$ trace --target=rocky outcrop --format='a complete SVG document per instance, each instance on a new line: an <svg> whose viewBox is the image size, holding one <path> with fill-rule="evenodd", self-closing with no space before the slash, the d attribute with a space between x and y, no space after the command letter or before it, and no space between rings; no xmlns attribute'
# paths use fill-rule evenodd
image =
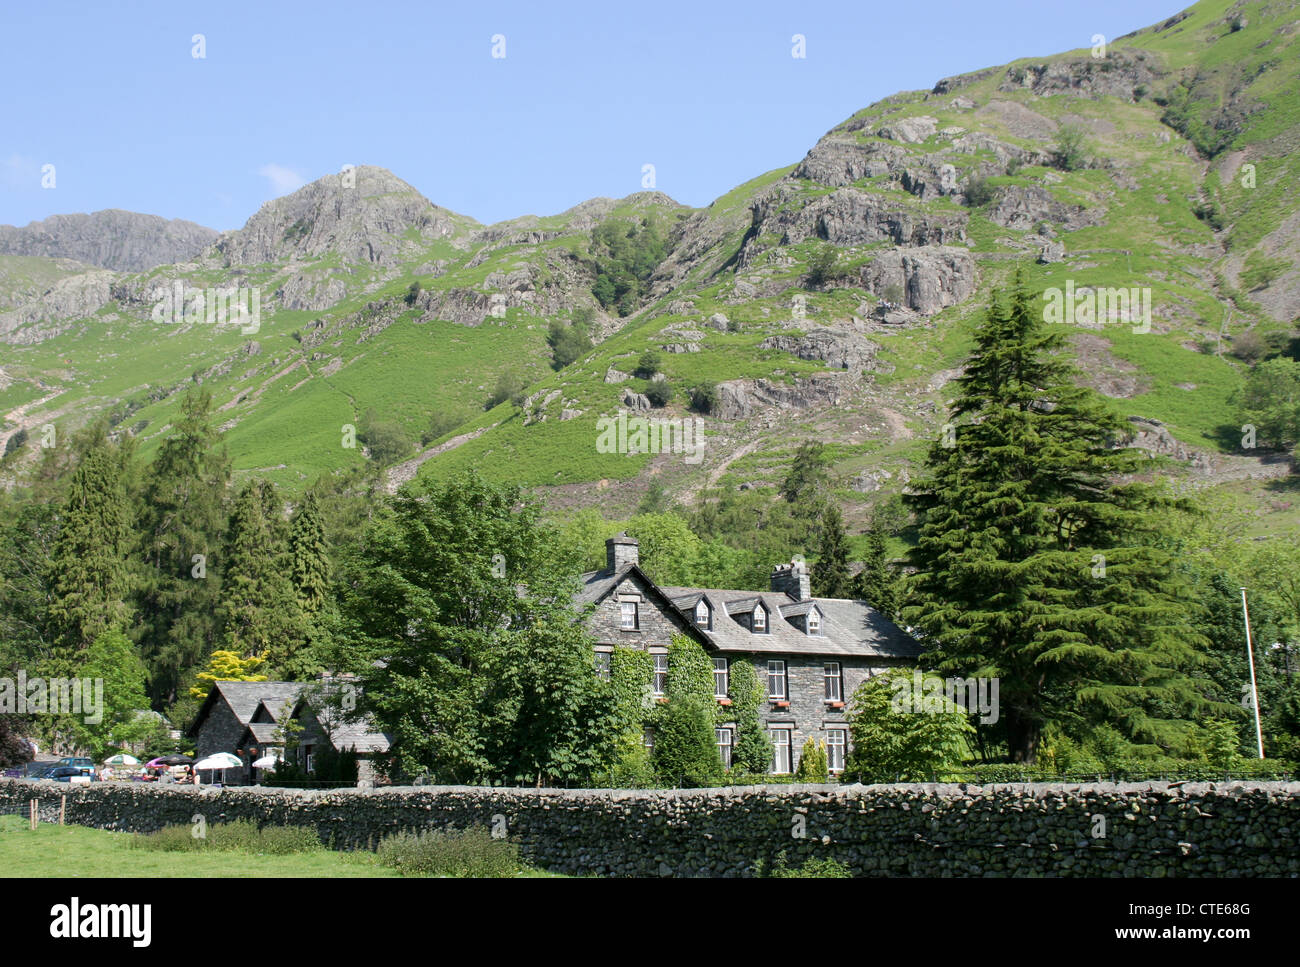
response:
<svg viewBox="0 0 1300 967"><path fill-rule="evenodd" d="M652 407L649 398L644 394L637 393L630 388L626 388L623 393L621 398L621 402L632 411L642 412L647 411Z"/></svg>
<svg viewBox="0 0 1300 967"><path fill-rule="evenodd" d="M343 279L333 275L322 276L310 273L296 273L283 283L275 293L282 308L289 310L305 310L318 311L333 307L347 296L347 286Z"/></svg>
<svg viewBox="0 0 1300 967"><path fill-rule="evenodd" d="M850 185L862 178L885 175L898 166L907 155L906 149L897 144L878 141L863 143L852 137L846 138L833 133L822 138L792 173L795 178L805 178L821 184L839 187Z"/></svg>
<svg viewBox="0 0 1300 967"><path fill-rule="evenodd" d="M856 332L831 329L818 329L801 336L789 335L770 336L759 344L761 349L774 349L789 353L801 359L822 361L832 368L855 373L862 373L880 370L881 366L876 357L880 347Z"/></svg>
<svg viewBox="0 0 1300 967"><path fill-rule="evenodd" d="M218 237L217 231L183 220L168 220L157 216L119 210L105 210L89 214L56 215L24 227L0 226L0 255L38 256L73 259L86 264L123 272L137 272L194 258Z"/></svg>
<svg viewBox="0 0 1300 967"><path fill-rule="evenodd" d="M903 304L908 308L927 316L969 298L974 293L977 280L974 260L967 249L943 246L931 246L913 249L891 250L884 252L862 267L860 274L862 285L880 297L895 286L903 295Z"/></svg>
<svg viewBox="0 0 1300 967"><path fill-rule="evenodd" d="M842 246L888 241L901 246L947 245L964 241L968 215L964 212L925 212L896 202L885 196L852 188L841 188L827 195L815 196L800 206L797 191L790 186L784 186L755 202L752 211L752 227L740 257L743 265L754 256L755 239L764 234L778 234L783 245L796 244L809 238L818 238Z"/></svg>
<svg viewBox="0 0 1300 967"><path fill-rule="evenodd" d="M19 345L36 344L69 330L75 321L90 316L111 301L114 273L107 270L97 270L60 279L35 301L0 315L0 342Z"/></svg>
<svg viewBox="0 0 1300 967"><path fill-rule="evenodd" d="M1037 65L1009 68L998 89L1002 91L1027 89L1037 96L1047 96L1066 93L1076 96L1095 98L1110 96L1129 101L1137 101L1136 88L1148 86L1163 74L1155 55L1146 51L1111 47L1103 57L1068 58Z"/></svg>
<svg viewBox="0 0 1300 967"><path fill-rule="evenodd" d="M1101 224L1104 219L1105 210L1097 206L1087 208L1058 201L1044 188L1034 185L1022 186L1011 186L1001 190L986 214L991 221L1004 227L1017 230L1033 230L1039 222L1059 223L1066 232Z"/></svg>
<svg viewBox="0 0 1300 967"><path fill-rule="evenodd" d="M796 380L793 384L778 383L766 379L725 381L717 384L717 404L713 412L721 420L745 419L764 408L797 409L838 405L843 394L838 379L832 376Z"/></svg>
<svg viewBox="0 0 1300 967"><path fill-rule="evenodd" d="M382 168L362 166L345 173L325 176L289 195L267 203L239 230L222 236L215 248L228 265L249 265L335 254L346 262L394 266L405 258L417 257L432 241L453 236L469 220L434 205L408 184ZM405 237L412 230L419 240Z"/></svg>
<svg viewBox="0 0 1300 967"><path fill-rule="evenodd" d="M936 134L938 122L935 118L927 116L916 116L894 120L878 126L875 133L880 137L899 142L911 144L922 142Z"/></svg>

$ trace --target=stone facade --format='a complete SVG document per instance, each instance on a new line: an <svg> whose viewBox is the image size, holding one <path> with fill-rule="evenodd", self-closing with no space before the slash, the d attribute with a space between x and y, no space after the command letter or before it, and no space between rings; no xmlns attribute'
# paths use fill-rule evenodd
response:
<svg viewBox="0 0 1300 967"><path fill-rule="evenodd" d="M841 741L842 755L832 757L831 767L842 766L848 750L847 708L853 692L866 678L914 660L920 646L862 602L812 598L808 570L800 563L779 564L772 570L770 593L660 587L640 568L637 541L621 534L607 541L606 569L583 576L583 589L576 603L589 609L587 620L598 653L622 646L666 655L672 637L685 634L698 640L715 661L725 658L729 665L741 657L750 661L767 688L769 662L784 663L786 687L784 696L770 696L760 707L760 722L778 748L788 737L789 755L774 754L773 770L795 772L804 742L810 737L830 745L832 734ZM826 675L829 662L839 666L839 699L828 701ZM702 601L710 608L708 621L698 625L694 609ZM760 603L767 617L762 630L755 627L754 612ZM634 608L636 628L624 628L625 608ZM734 730L735 722L722 722L719 727Z"/></svg>
<svg viewBox="0 0 1300 967"><path fill-rule="evenodd" d="M833 858L860 876L988 877L1013 876L1155 877L1300 876L1300 851L1293 833L1300 821L1300 783L1275 782L1087 784L778 786L692 790L569 790L478 787L393 787L371 790L210 789L137 783L108 783L72 787L22 780L0 780L0 813L25 813L30 800L37 799L43 821L57 821L61 797L66 797L67 822L106 829L148 832L174 823L190 826L196 813L212 824L245 818L264 824L314 826L325 843L341 848L372 848L385 834L406 829L501 827L520 844L525 861L560 873L614 876L749 876L760 862L770 869L780 852L793 867L811 858Z"/></svg>

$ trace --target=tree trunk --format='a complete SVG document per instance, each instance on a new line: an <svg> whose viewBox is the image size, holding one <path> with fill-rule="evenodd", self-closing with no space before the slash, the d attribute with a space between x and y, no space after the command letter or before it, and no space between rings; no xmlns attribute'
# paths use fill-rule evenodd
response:
<svg viewBox="0 0 1300 967"><path fill-rule="evenodd" d="M1029 765L1035 765L1041 737L1041 723L1017 709L1009 709L1007 713L1007 731L1009 752L1013 762Z"/></svg>

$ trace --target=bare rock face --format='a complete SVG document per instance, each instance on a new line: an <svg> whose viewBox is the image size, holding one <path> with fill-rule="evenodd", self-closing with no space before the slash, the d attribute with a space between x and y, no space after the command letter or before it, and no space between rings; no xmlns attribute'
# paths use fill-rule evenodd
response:
<svg viewBox="0 0 1300 967"><path fill-rule="evenodd" d="M1002 190L988 212L988 217L995 223L1004 227L1019 230L1031 230L1040 222L1061 223L1067 232L1100 224L1104 218L1105 210L1099 207L1086 208L1057 201L1044 187L1032 186L1012 186Z"/></svg>
<svg viewBox="0 0 1300 967"><path fill-rule="evenodd" d="M897 286L904 294L903 305L923 315L930 315L967 299L974 293L977 279L974 260L966 249L944 246L930 246L921 248L885 251L861 268L861 279L866 288L878 295L883 295L890 287Z"/></svg>
<svg viewBox="0 0 1300 967"><path fill-rule="evenodd" d="M44 341L70 329L75 321L93 314L111 301L114 273L107 270L96 270L60 279L35 301L8 312L0 313L0 342L22 345L29 345Z"/></svg>
<svg viewBox="0 0 1300 967"><path fill-rule="evenodd" d="M927 156L925 164L907 168L902 171L901 180L904 189L923 200L928 200L939 197L958 194L960 190L957 169L951 164L939 160L933 156Z"/></svg>
<svg viewBox="0 0 1300 967"><path fill-rule="evenodd" d="M623 404L631 410L638 412L648 411L651 407L650 399L644 394L636 393L631 388L625 389L621 399Z"/></svg>
<svg viewBox="0 0 1300 967"><path fill-rule="evenodd" d="M193 258L219 237L215 231L184 220L167 220L157 216L119 210L105 210L89 214L56 215L24 227L0 226L0 255L38 256L73 259L86 264L123 272L140 272L162 265L185 261Z"/></svg>
<svg viewBox="0 0 1300 967"><path fill-rule="evenodd" d="M1136 102L1135 88L1149 85L1163 74L1154 55L1146 51L1110 48L1102 58L1089 57L1058 60L1034 66L1009 68L999 87L1001 91L1027 89L1039 97L1063 93L1094 98L1110 96Z"/></svg>
<svg viewBox="0 0 1300 967"><path fill-rule="evenodd" d="M822 138L793 172L794 177L806 178L821 184L839 187L850 185L861 178L884 175L899 165L906 156L906 149L897 144L882 142L861 143L854 139L832 133Z"/></svg>
<svg viewBox="0 0 1300 967"><path fill-rule="evenodd" d="M732 420L748 418L760 409L769 408L787 409L832 406L840 404L842 393L838 378L829 376L797 380L793 385L773 382L765 379L725 381L717 384L718 401L715 413L720 420Z"/></svg>
<svg viewBox="0 0 1300 967"><path fill-rule="evenodd" d="M429 242L457 234L457 216L432 204L408 184L382 168L362 166L346 173L326 176L285 197L268 202L239 230L222 236L215 247L228 265L249 265L336 253L345 261L393 266L424 249ZM403 237L411 229L420 235L419 243Z"/></svg>
<svg viewBox="0 0 1300 967"><path fill-rule="evenodd" d="M891 140L909 144L923 142L936 133L938 122L936 118L925 116L918 116L891 121L879 126L876 132L879 136Z"/></svg>
<svg viewBox="0 0 1300 967"><path fill-rule="evenodd" d="M875 359L880 347L856 332L830 329L819 329L802 336L778 335L769 337L760 343L760 348L784 351L805 360L820 360L832 368L857 373L879 371L882 365Z"/></svg>
<svg viewBox="0 0 1300 967"><path fill-rule="evenodd" d="M793 189L783 186L753 203L750 237L741 253L742 265L753 257L753 240L765 233L778 233L784 246L816 237L841 246L887 241L903 246L946 245L964 241L968 215L964 212L924 213L899 205L880 195L851 188L841 188L828 195L817 196L802 206L787 204L794 199Z"/></svg>
<svg viewBox="0 0 1300 967"><path fill-rule="evenodd" d="M307 310L318 311L332 307L345 298L347 294L347 287L342 279L332 275L322 275L310 273L297 273L289 278L276 292L282 307L288 310Z"/></svg>

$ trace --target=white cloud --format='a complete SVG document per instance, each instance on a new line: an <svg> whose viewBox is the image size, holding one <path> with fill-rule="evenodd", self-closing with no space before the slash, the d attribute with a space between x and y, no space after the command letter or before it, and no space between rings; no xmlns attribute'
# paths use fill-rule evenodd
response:
<svg viewBox="0 0 1300 967"><path fill-rule="evenodd" d="M306 184L306 179L296 171L274 163L268 163L260 168L258 173L268 179L276 196L291 193Z"/></svg>

